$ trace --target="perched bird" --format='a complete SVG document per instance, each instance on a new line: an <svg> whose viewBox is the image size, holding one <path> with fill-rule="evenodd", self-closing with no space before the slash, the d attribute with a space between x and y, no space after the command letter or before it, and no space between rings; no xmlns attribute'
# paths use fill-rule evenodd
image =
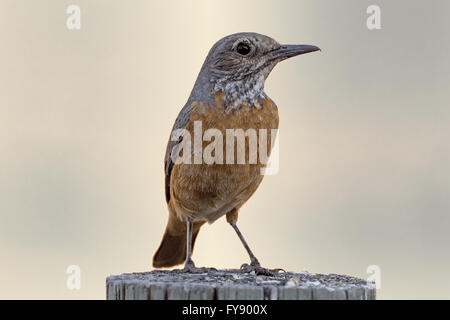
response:
<svg viewBox="0 0 450 320"><path fill-rule="evenodd" d="M169 212L168 222L160 245L153 258L153 266L157 268L174 266L185 262L184 270L189 271L197 270L191 257L193 247L201 226L206 222L211 223L225 215L228 223L233 227L250 257L250 264L244 264L243 269L249 271L253 270L258 274L271 274L270 270L262 268L258 260L252 252L237 226L238 213L240 208L253 194L263 179L261 171L265 163L250 163L250 147L245 145L246 157L244 163L237 161L237 148L229 152L224 143L219 145L215 151L224 149L224 158L236 161L217 161L213 163L176 160L198 158L198 151L183 149L183 155L179 154L179 147L184 143L188 146L195 144L191 139L194 135L195 123L201 123L203 132L209 129L214 129L225 137L228 129L241 129L246 132L249 128L258 132L262 129L270 130L278 128L279 121L277 107L264 91L264 82L277 63L291 57L320 50L318 47L310 45L281 45L270 37L255 33L236 33L223 38L213 45L202 67L189 98L177 117L167 146L165 158L165 194ZM201 147L205 148L208 139L201 138ZM272 141L266 145L269 154L272 147ZM246 135L245 142L249 142L251 137ZM191 133L175 135L179 131ZM261 143L258 139L258 148Z"/></svg>

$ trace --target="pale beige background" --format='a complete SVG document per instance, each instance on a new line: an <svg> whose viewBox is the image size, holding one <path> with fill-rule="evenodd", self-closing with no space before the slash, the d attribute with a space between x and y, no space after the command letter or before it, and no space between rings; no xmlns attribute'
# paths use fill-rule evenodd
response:
<svg viewBox="0 0 450 320"><path fill-rule="evenodd" d="M280 172L267 178L240 214L240 226L259 259L265 266L325 273L344 273L365 277L367 265L381 266L380 298L450 298L450 212L450 112L449 108L450 60L450 3L446 1L255 1L122 1L0 0L0 298L21 298L104 299L106 275L150 269L150 260L161 238L167 215L163 186L163 156L173 120L185 102L210 46L222 36L243 30L264 33L284 43L308 43L320 46L324 51L282 62L271 74L265 90L277 103L280 111ZM235 268L248 259L232 229L222 220L201 230L194 255L197 265ZM366 27L366 6L375 3L382 7L382 30L370 32ZM78 4L82 11L82 29L76 32L65 29L67 5ZM82 267L81 291L67 290L65 268L73 263Z"/></svg>

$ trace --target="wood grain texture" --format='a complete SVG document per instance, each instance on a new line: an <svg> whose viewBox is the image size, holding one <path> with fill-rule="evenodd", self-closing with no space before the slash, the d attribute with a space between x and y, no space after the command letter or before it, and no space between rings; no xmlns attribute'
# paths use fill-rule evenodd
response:
<svg viewBox="0 0 450 320"><path fill-rule="evenodd" d="M275 276L259 276L243 272L239 270L220 270L208 269L201 273L191 274L185 273L180 270L162 271L158 270L144 273L134 273L111 276L106 279L106 300L113 300L376 300L375 284L358 278L345 275L329 274L318 274L303 272L291 272L281 273Z"/></svg>

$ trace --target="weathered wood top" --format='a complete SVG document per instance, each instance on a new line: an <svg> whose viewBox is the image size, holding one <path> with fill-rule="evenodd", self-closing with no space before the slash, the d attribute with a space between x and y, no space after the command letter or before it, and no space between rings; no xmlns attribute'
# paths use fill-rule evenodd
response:
<svg viewBox="0 0 450 320"><path fill-rule="evenodd" d="M253 273L245 273L240 270L232 269L224 270L206 269L201 273L186 273L180 270L157 270L149 272L124 274L109 276L106 280L106 299L111 300L172 300L176 299L189 300L309 300L317 299L340 300L374 300L376 296L375 284L352 276L333 274L317 274L305 272L282 272L274 276L260 276Z"/></svg>

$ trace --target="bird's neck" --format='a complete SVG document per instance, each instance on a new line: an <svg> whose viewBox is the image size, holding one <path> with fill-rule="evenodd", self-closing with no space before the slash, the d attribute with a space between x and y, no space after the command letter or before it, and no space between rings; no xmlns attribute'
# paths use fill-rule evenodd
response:
<svg viewBox="0 0 450 320"><path fill-rule="evenodd" d="M268 98L264 92L264 84L265 78L263 74L257 75L237 80L223 79L219 79L214 83L213 88L214 93L223 93L224 103L225 107L233 110L241 108L245 104L259 109L262 108L262 99Z"/></svg>

